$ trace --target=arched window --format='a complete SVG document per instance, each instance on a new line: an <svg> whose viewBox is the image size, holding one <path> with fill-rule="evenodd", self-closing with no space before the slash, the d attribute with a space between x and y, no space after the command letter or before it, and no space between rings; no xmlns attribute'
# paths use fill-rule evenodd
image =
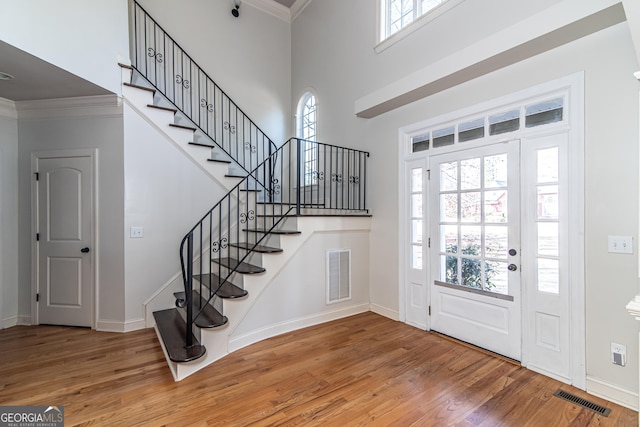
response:
<svg viewBox="0 0 640 427"><path fill-rule="evenodd" d="M299 119L298 132L298 137L307 140L316 141L317 110L316 102L316 98L312 93L308 92L302 96L299 105L299 110L298 115Z"/></svg>
<svg viewBox="0 0 640 427"><path fill-rule="evenodd" d="M297 119L297 136L303 140L300 146L303 165L303 182L305 186L314 185L317 175L313 173L317 171L318 151L318 146L315 142L317 137L317 105L316 96L310 92L306 92L300 99L298 104Z"/></svg>

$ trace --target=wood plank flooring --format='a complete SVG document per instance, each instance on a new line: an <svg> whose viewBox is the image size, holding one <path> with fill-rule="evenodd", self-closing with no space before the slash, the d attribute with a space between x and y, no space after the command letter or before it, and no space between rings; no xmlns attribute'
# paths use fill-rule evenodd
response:
<svg viewBox="0 0 640 427"><path fill-rule="evenodd" d="M20 326L0 331L0 405L64 405L66 426L447 426L638 426L638 414L503 360L441 337L371 313L365 313L269 339L236 352L179 383L174 382L152 329L123 334L97 332L86 329L49 326L26 327ZM559 387L612 409L610 417L603 417L551 395Z"/></svg>

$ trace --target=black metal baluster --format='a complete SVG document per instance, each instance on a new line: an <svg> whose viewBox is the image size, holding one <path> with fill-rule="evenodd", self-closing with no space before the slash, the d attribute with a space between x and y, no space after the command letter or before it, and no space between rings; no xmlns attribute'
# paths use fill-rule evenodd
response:
<svg viewBox="0 0 640 427"><path fill-rule="evenodd" d="M296 172L297 191L296 198L296 215L300 215L300 194L301 188L300 190L301 184L301 150L302 140L297 138L297 149Z"/></svg>
<svg viewBox="0 0 640 427"><path fill-rule="evenodd" d="M187 267L187 279L185 283L185 292L187 311L186 318L186 347L189 348L193 346L193 336L191 332L193 325L193 307L192 294L190 291L193 275L193 233L191 232L187 240L187 248L188 254Z"/></svg>

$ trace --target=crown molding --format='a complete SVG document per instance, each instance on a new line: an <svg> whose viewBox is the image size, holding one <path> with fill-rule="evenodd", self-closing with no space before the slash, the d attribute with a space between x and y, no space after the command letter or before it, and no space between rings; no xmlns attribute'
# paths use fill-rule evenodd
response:
<svg viewBox="0 0 640 427"><path fill-rule="evenodd" d="M3 117L13 119L17 119L18 117L16 106L15 102L4 98L0 98L0 117Z"/></svg>
<svg viewBox="0 0 640 427"><path fill-rule="evenodd" d="M296 0L292 6L291 9L290 14L291 12L291 17L290 21L293 22L302 12L311 2L311 0Z"/></svg>
<svg viewBox="0 0 640 427"><path fill-rule="evenodd" d="M53 99L20 101L16 102L17 115L19 119L49 119L116 116L122 116L122 103L119 97L114 94L112 95L104 95Z"/></svg>
<svg viewBox="0 0 640 427"><path fill-rule="evenodd" d="M290 23L291 21L291 13L290 9L280 4L273 0L244 0L243 3L245 3L264 12L284 21Z"/></svg>
<svg viewBox="0 0 640 427"><path fill-rule="evenodd" d="M293 4L290 9L273 0L244 0L245 3L277 18L289 23L293 22L298 16L307 6L312 0L296 0Z"/></svg>

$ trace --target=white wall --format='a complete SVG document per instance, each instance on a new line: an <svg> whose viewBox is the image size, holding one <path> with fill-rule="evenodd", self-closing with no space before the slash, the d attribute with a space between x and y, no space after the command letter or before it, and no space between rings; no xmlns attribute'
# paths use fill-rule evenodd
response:
<svg viewBox="0 0 640 427"><path fill-rule="evenodd" d="M169 0L142 0L141 5L186 51L253 121L278 145L290 137L291 116L290 109L291 44L289 24L244 3L240 9L240 18L235 18L231 15L232 1L184 0L178 4Z"/></svg>
<svg viewBox="0 0 640 427"><path fill-rule="evenodd" d="M18 170L17 166L18 156L18 136L17 113L12 102L0 99L0 329L20 323L18 316L18 253L16 249L18 245Z"/></svg>
<svg viewBox="0 0 640 427"><path fill-rule="evenodd" d="M332 314L355 307L368 306L369 300L369 263L368 259L369 231L364 231L315 233L293 257L269 285L268 290L259 296L251 310L231 335L231 339L241 339L247 335L258 334L263 338L270 335L263 331L271 329L282 334L282 328ZM326 305L326 250L351 249L352 275L352 300Z"/></svg>
<svg viewBox="0 0 640 427"><path fill-rule="evenodd" d="M120 57L125 58L129 57L127 0L90 1L82 0L32 0L26 1L0 0L0 39L20 49L105 88L115 93L121 93L120 71L117 64Z"/></svg>
<svg viewBox="0 0 640 427"><path fill-rule="evenodd" d="M484 25L513 23L555 2L515 2L495 0L477 10L477 2L464 2L439 23L441 18L376 56L373 50L375 35L375 2L363 0L345 1L325 0L312 2L294 22L292 28L293 104L305 87L313 87L318 95L321 138L324 142L354 146L371 152L368 182L368 198L373 214L370 244L371 303L398 313L398 167L398 128L584 70L586 82L586 223L587 375L631 394L638 392L637 325L624 306L637 292L637 261L635 257L607 254L606 236L617 234L638 236L638 122L637 83L631 74L638 69L626 22L611 28L372 119L357 119L353 113L355 100L431 63L436 58L490 33ZM623 368L610 364L610 341L627 344L629 364Z"/></svg>
<svg viewBox="0 0 640 427"><path fill-rule="evenodd" d="M124 226L125 250L125 322L129 325L134 322L144 320L143 303L180 271L179 246L182 238L227 191L214 181L199 168L181 151L144 120L134 109L124 104L124 150L125 198L124 206L125 220ZM144 238L130 238L131 226L143 226ZM209 155L203 147L202 156ZM145 327L143 322L137 327Z"/></svg>
<svg viewBox="0 0 640 427"><path fill-rule="evenodd" d="M98 253L100 253L98 282L99 295L98 321L121 321L124 317L124 240L122 231L124 227L124 204L123 124L122 109L116 105L115 97L102 98L108 104L92 108L74 106L74 99L63 100L67 108L48 107L48 103L27 102L17 104L19 121L18 126L19 145L18 158L19 188L18 210L19 214L19 243L18 248L20 285L19 294L19 314L29 318L31 314L31 286L32 282L31 251L32 244L31 217L31 190L32 186L31 155L33 151L87 148L98 149L98 219Z"/></svg>

